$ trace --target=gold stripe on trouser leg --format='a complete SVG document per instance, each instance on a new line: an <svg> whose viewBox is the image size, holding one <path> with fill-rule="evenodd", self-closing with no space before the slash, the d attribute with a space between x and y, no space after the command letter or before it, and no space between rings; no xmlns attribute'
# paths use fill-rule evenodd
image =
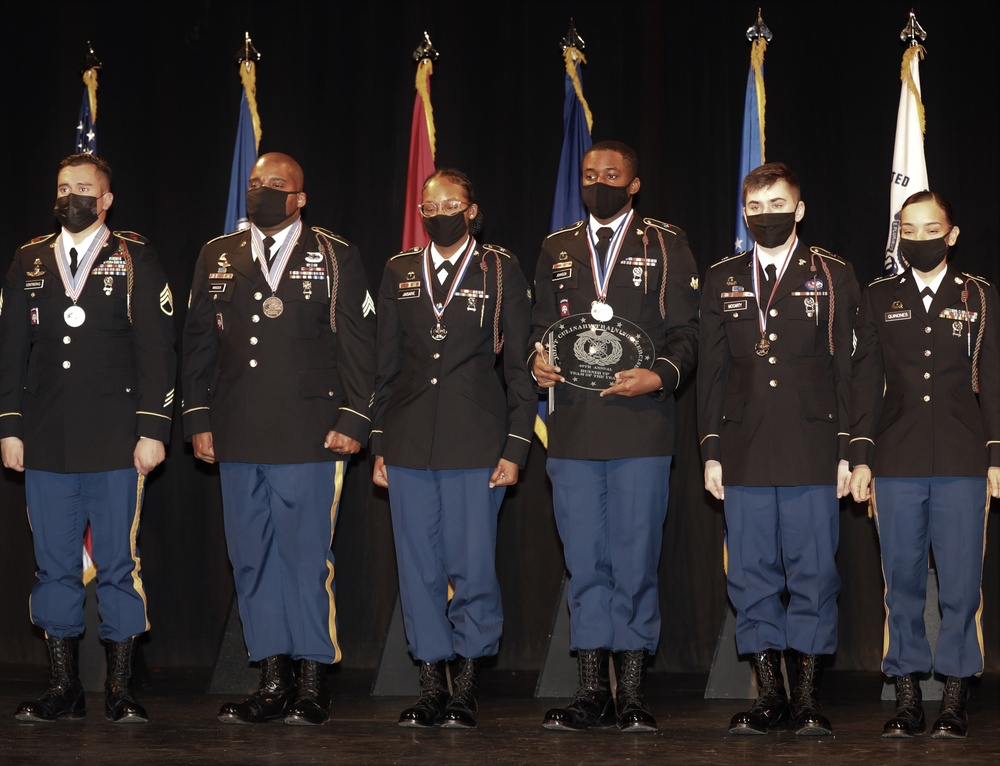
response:
<svg viewBox="0 0 1000 766"><path fill-rule="evenodd" d="M988 520L988 516L991 498L989 491L989 486L987 482L986 503L985 501L983 524L983 538L981 568L979 596L980 594L980 599L979 606L976 612L975 620L977 633L977 637L982 659L983 667L985 670L985 650L982 626L982 613L984 603L982 589L982 569L984 565L986 549ZM982 675L983 669L975 674L977 677Z"/></svg>
<svg viewBox="0 0 1000 766"><path fill-rule="evenodd" d="M336 607L333 586L335 571L334 565L327 559L328 574L325 585L330 606L329 611L328 626L329 634L334 651L334 663L338 662L343 658L337 639L336 616ZM335 491L333 502L330 511L331 526L330 541L330 547L332 547L336 524L336 520L341 497L346 466L346 460L337 460L334 479Z"/></svg>
<svg viewBox="0 0 1000 766"><path fill-rule="evenodd" d="M889 607L887 601L887 582L884 569L884 560L881 549L881 539L879 534L880 548L880 566L883 576L883 604L885 615L883 630L883 653L880 667L884 669L884 663L889 651L890 636L889 629ZM875 524L877 533L879 530L879 520L876 497L876 481L873 476L871 480L871 496L869 508L869 514Z"/></svg>
<svg viewBox="0 0 1000 766"><path fill-rule="evenodd" d="M147 632L150 628L147 609L147 600L141 578L141 564L137 552L137 536L139 528L144 489L145 476L139 474L137 478L137 486L134 513L130 533L130 551L134 566L132 573L133 588L140 597L143 603L145 626Z"/></svg>

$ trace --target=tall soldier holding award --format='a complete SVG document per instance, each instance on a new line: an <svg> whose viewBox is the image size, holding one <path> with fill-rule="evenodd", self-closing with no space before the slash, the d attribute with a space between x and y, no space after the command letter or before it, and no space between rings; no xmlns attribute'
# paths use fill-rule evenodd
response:
<svg viewBox="0 0 1000 766"><path fill-rule="evenodd" d="M328 666L342 659L337 639L332 542L347 460L367 441L374 376L374 307L357 247L322 228L304 225L300 213L306 202L302 167L289 155L267 152L254 163L246 198L251 228L214 239L202 248L195 272L183 341L183 428L199 460L219 463L226 536L249 659L261 664L260 688L242 702L223 704L218 717L223 723L257 723L279 718L294 725L321 725L328 720L330 700L326 679Z"/></svg>
<svg viewBox="0 0 1000 766"><path fill-rule="evenodd" d="M798 180L786 164L770 162L750 172L743 182L744 215L756 243L754 250L729 257L708 269L702 298L698 379L699 425L706 489L724 502L728 551L728 594L736 612L736 649L748 656L757 678L759 695L750 710L732 717L730 731L736 734L762 734L791 722L799 735L831 734L831 724L818 708L817 697L821 656L833 653L837 640L837 600L840 582L835 560L839 533L838 498L848 495L848 390L850 378L853 324L859 300L859 288L851 265L821 249L801 243L796 228L806 212ZM784 649L787 664L798 669L790 710L780 665Z"/></svg>
<svg viewBox="0 0 1000 766"><path fill-rule="evenodd" d="M32 622L44 630L53 672L49 689L37 700L20 704L15 717L26 722L83 718L84 696L75 661L78 638L85 630L82 542L89 521L101 619L100 638L107 645L106 718L116 722L144 722L149 718L129 689L136 637L149 629L139 554L136 545L145 478L164 458L171 427L176 363L171 292L157 254L144 238L131 232L110 231L104 222L113 201L110 166L101 158L77 153L60 162L55 210L62 231L29 241L15 255L0 297L0 442L4 466L25 473L26 496L38 571L30 602Z"/></svg>
<svg viewBox="0 0 1000 766"><path fill-rule="evenodd" d="M657 727L642 694L646 657L657 650L660 631L657 570L668 499L670 469L674 447L674 391L695 366L698 335L698 278L685 233L676 227L636 214L631 203L640 186L635 151L619 141L595 143L583 158L583 197L589 218L554 233L544 241L537 266L531 354L528 362L540 387L551 389L547 470L552 481L555 516L569 573L570 649L577 652L581 685L569 706L548 711L543 726L558 731L617 725L624 731L651 731ZM608 678L611 654L616 666L617 699L613 699Z"/></svg>

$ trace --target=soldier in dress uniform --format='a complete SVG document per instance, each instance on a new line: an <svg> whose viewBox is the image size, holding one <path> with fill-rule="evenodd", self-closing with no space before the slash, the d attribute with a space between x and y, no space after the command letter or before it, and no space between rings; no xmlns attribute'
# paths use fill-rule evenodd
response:
<svg viewBox="0 0 1000 766"><path fill-rule="evenodd" d="M576 730L617 724L623 731L640 732L657 728L642 693L646 659L658 648L660 625L657 572L668 499L670 466L675 445L674 391L694 368L697 354L698 276L685 233L677 227L638 215L631 205L640 185L635 151L619 141L603 141L593 145L582 160L582 196L590 217L545 238L537 265L529 365L540 387L554 390L554 407L546 420L549 434L547 470L553 485L554 512L569 575L570 649L577 652L581 685L569 706L547 711L543 725L550 730ZM614 375L593 387L587 385L604 379L598 374L578 375L568 367L550 363L550 327L562 319L582 328L598 322L603 336L587 329L573 341ZM650 345L630 368L615 365L630 337L644 336ZM615 657L617 698L613 700L609 682L609 653ZM616 328L628 328L620 340Z"/></svg>
<svg viewBox="0 0 1000 766"><path fill-rule="evenodd" d="M981 583L989 498L1000 498L1000 302L995 288L983 279L961 272L947 260L959 234L949 203L942 195L924 190L909 197L901 206L899 252L910 267L899 274L874 281L863 294L858 320L851 393L851 491L858 503L870 501L880 540L885 590L886 627L882 671L896 682L897 710L883 728L884 737L910 737L926 729L918 676L933 670L946 677L940 715L931 729L934 738L963 738L967 733L966 703L969 678L984 672ZM924 617L929 548L933 548L942 618L934 659L925 634Z"/></svg>
<svg viewBox="0 0 1000 766"><path fill-rule="evenodd" d="M281 717L288 724L324 724L329 716L328 665L340 661L334 598L334 559L331 548L346 463L366 443L370 428L369 405L373 390L375 311L357 247L324 229L304 225L299 213L306 203L303 171L294 159L281 153L262 154L253 167L246 199L250 228L217 238L204 245L196 267L183 342L183 423L197 458L220 466L226 535L249 659L261 665L260 688L243 702L223 704L218 719L231 723L254 723Z"/></svg>
<svg viewBox="0 0 1000 766"><path fill-rule="evenodd" d="M374 483L389 490L404 622L410 652L420 663L421 698L399 716L400 726L472 728L478 724L477 679L482 658L496 655L502 631L502 606L495 566L497 518L506 487L516 483L530 446L538 401L522 356L529 334L530 290L515 257L501 247L476 241L481 218L471 181L460 171L442 168L425 180L420 210L430 242L389 259L378 295L378 368L373 419ZM450 699L445 674L445 663L456 658ZM504 385L494 368L500 356ZM449 603L449 581L455 588Z"/></svg>
<svg viewBox="0 0 1000 766"><path fill-rule="evenodd" d="M728 558L728 594L737 614L736 637L738 652L749 655L760 693L750 711L733 716L729 731L738 734L761 734L791 722L798 734L828 735L833 729L816 702L821 656L833 653L837 642L837 601L840 584L835 559L839 536L839 498L848 495L848 401L853 325L860 292L851 265L823 250L800 243L796 230L805 213L798 179L783 163L768 163L752 171L743 182L744 216L756 243L753 250L727 258L708 269L702 299L698 383L699 430L707 491L724 502ZM788 666L797 670L790 711L780 665L784 649ZM787 608L781 600L787 589Z"/></svg>
<svg viewBox="0 0 1000 766"><path fill-rule="evenodd" d="M84 696L75 661L79 636L85 631L82 546L86 527L90 523L101 623L99 637L107 646L106 717L115 722L146 722L149 716L129 691L136 637L149 629L137 539L145 478L164 458L171 427L176 361L171 292L158 256L145 238L130 232L110 231L104 222L112 204L111 169L102 158L76 153L59 163L55 214L62 226L60 233L36 238L17 250L0 296L0 442L4 466L25 473L26 497L38 571L30 602L32 622L45 631L52 672L50 687L40 699L20 704L15 717L26 722L84 717Z"/></svg>

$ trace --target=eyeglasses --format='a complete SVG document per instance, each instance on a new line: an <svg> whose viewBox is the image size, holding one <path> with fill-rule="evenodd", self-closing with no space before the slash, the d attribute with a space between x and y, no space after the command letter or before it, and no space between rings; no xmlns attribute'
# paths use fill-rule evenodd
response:
<svg viewBox="0 0 1000 766"><path fill-rule="evenodd" d="M418 209L423 217L432 217L440 214L449 215L454 215L467 209L471 206L470 203L455 199L449 199L439 203L433 202L425 202L418 205Z"/></svg>

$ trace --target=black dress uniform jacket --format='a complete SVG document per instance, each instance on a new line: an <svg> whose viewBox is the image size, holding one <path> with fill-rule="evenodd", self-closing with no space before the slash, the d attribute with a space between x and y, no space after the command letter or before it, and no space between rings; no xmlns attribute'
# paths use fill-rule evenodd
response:
<svg viewBox="0 0 1000 766"><path fill-rule="evenodd" d="M1000 466L1000 302L995 288L984 280L962 273L950 265L927 313L919 293L920 287L910 270L871 283L862 298L856 330L857 342L852 380L851 464L868 464L877 477L985 476L988 466ZM973 388L973 356L976 360L978 395Z"/></svg>
<svg viewBox="0 0 1000 766"><path fill-rule="evenodd" d="M325 230L303 226L275 294L284 303L280 316L266 317L262 305L272 294L257 260L253 258L250 230L235 232L210 241L203 247L195 271L182 348L183 419L185 438L211 430L216 460L223 462L290 464L343 459L323 447L325 435L331 428L366 445L370 426L369 406L373 390L375 311L358 251L351 243Z"/></svg>
<svg viewBox="0 0 1000 766"><path fill-rule="evenodd" d="M797 243L767 313L766 334L770 346L765 356L757 355L756 345L761 339L757 303L767 306L771 285L762 283L763 296L753 296L752 252L741 253L717 263L708 270L702 296L698 386L699 428L703 461L720 460L724 484L735 486L795 486L836 484L838 461L848 457L848 411L853 327L860 291L851 265L825 251ZM828 318L833 301L832 329Z"/></svg>
<svg viewBox="0 0 1000 766"><path fill-rule="evenodd" d="M424 248L414 248L388 260L379 291L378 330L378 369L373 417L372 454L383 457L387 465L415 469L447 470L495 467L500 457L523 466L530 446L538 400L522 357L530 326L530 289L514 255L497 246L477 244L467 270L442 318L448 334L441 342L433 339L430 332L436 321L427 293L434 287L425 284L422 264ZM496 371L497 355L495 343L501 333L504 341L501 360L506 392ZM496 319L497 300L501 309Z"/></svg>
<svg viewBox="0 0 1000 766"><path fill-rule="evenodd" d="M655 359L651 369L662 379L661 392L632 398L617 396L601 398L598 393L560 383L555 389L555 410L547 418L549 457L583 460L604 460L673 455L675 443L673 391L695 366L698 340L698 275L685 233L681 229L649 218L643 219L636 212L626 232L608 285L607 302L616 314L640 326L653 343ZM596 298L586 222L580 222L549 235L544 241L535 276L536 304L533 310L528 366L533 366L534 342L543 340L544 331L564 315L588 314Z"/></svg>
<svg viewBox="0 0 1000 766"><path fill-rule="evenodd" d="M71 327L64 321L63 312L73 304L62 283L57 264L56 235L43 236L24 245L16 252L0 297L0 436L22 438L26 468L57 473L97 472L132 468L133 454L139 436L169 442L176 370L172 295L157 254L144 238L131 232L113 232L96 255L77 303L87 317L81 326Z"/></svg>

